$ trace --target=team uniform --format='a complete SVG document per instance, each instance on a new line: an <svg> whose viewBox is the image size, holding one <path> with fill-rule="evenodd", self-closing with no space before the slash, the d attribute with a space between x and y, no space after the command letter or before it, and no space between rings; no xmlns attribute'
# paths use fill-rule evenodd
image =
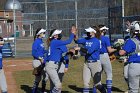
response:
<svg viewBox="0 0 140 93"><path fill-rule="evenodd" d="M89 38L88 37L86 38L78 39L76 42L76 43L84 45L84 48L87 49L88 54L85 55L85 61L83 69L83 76L84 86L83 93L89 93L89 87L91 76L93 79L94 84L93 87L93 93L96 93L96 91L95 87L99 89L102 89L103 88L101 84L101 64L99 60L100 48L100 41L96 38L95 37ZM104 93L106 92L101 92Z"/></svg>
<svg viewBox="0 0 140 93"><path fill-rule="evenodd" d="M68 55L66 53L67 53L67 47L65 46L65 49L63 48L63 54L62 53L61 64L60 64L60 68L58 69L58 73L60 73L60 74L64 74L64 69L69 67L69 58ZM62 82L62 80L60 80ZM66 49L66 50L65 49ZM64 55L63 55L64 54Z"/></svg>
<svg viewBox="0 0 140 93"><path fill-rule="evenodd" d="M127 62L128 54L124 60L124 67L123 72L124 78L129 88L128 79L128 71L129 63ZM126 36L124 39L126 42L129 38L130 40L130 35ZM126 93L127 93L127 92L126 91Z"/></svg>
<svg viewBox="0 0 140 93"><path fill-rule="evenodd" d="M112 67L108 53L107 47L110 47L111 46L109 38L105 36L101 36L101 48L100 57L100 61L102 66L102 70L104 70L106 74L106 79L107 77L106 81L108 93L111 93L112 83Z"/></svg>
<svg viewBox="0 0 140 93"><path fill-rule="evenodd" d="M66 46L67 45L62 45L64 46L60 46L58 49L60 50L62 56L59 64L58 65L58 69L57 71L61 84L63 79L64 73L64 69L67 68L68 68L69 63L69 59L67 54L68 50ZM54 87L54 85L51 81L50 89L51 91Z"/></svg>
<svg viewBox="0 0 140 93"><path fill-rule="evenodd" d="M34 42L32 46L32 55L34 59L32 63L33 67L34 68L35 68L43 64L45 64L46 59L47 60L45 56L46 53L47 55L47 50L45 50L44 43L42 39L43 38L37 38ZM38 86L40 81L41 81L42 76L43 76L42 85L42 91L46 90L45 89L47 79L48 81L48 76L46 72L45 71L44 69L40 75L35 75L35 79L33 87L33 89L32 93L37 93ZM44 59L44 63L41 63L39 57L43 58Z"/></svg>
<svg viewBox="0 0 140 93"><path fill-rule="evenodd" d="M137 38L128 39L124 45L122 49L122 50L127 51L125 52L129 55L128 60L129 65L128 68L128 77L129 81L128 79L129 83L129 89L130 87L129 92L130 93L138 93L138 89L140 88L140 83L139 85L140 79L140 40L136 37Z"/></svg>
<svg viewBox="0 0 140 93"><path fill-rule="evenodd" d="M47 62L45 68L50 78L55 86L53 90L52 89L52 93L61 93L61 89L62 87L57 71L59 66L58 65L61 61L62 53L60 49L59 50L60 47L71 43L74 37L74 34L71 34L69 39L64 41L56 39L52 39L50 43L49 52L48 54L49 58L49 62Z"/></svg>
<svg viewBox="0 0 140 93"><path fill-rule="evenodd" d="M62 46L59 48L62 54L60 61L59 68L58 69L58 73L61 83L64 75L64 69L67 68L68 68L69 64L69 59L67 54L68 50L66 46L67 45L63 46Z"/></svg>
<svg viewBox="0 0 140 93"><path fill-rule="evenodd" d="M2 46L0 46L0 84L1 92L3 93L7 93L7 85L5 76L3 68L2 59Z"/></svg>

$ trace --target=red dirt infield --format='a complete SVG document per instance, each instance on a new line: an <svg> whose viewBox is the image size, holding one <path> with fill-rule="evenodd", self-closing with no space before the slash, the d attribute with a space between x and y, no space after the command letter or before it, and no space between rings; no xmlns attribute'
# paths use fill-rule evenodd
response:
<svg viewBox="0 0 140 93"><path fill-rule="evenodd" d="M32 59L30 58L25 59L27 58L9 58L11 59L7 58L4 58L3 61L4 67L3 67L5 72L8 88L8 93L18 93L18 88L16 84L16 81L13 75L14 70L15 71L30 70L32 69Z"/></svg>

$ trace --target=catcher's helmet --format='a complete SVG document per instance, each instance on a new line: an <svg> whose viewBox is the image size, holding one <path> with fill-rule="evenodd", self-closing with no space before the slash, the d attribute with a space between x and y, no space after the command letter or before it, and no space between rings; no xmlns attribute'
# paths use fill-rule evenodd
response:
<svg viewBox="0 0 140 93"><path fill-rule="evenodd" d="M140 21L133 21L130 26L132 31L140 33Z"/></svg>

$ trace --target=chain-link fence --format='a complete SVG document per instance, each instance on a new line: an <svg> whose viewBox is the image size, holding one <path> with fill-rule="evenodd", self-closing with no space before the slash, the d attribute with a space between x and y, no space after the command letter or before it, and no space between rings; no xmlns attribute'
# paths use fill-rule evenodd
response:
<svg viewBox="0 0 140 93"><path fill-rule="evenodd" d="M16 53L17 55L15 56L31 56L31 49L33 41L33 37L37 28L42 28L46 29L46 10L45 12L46 1L44 0L19 0L22 6L22 16L23 20L22 18L23 29L22 29L24 32L24 37L20 37L16 39L17 43L16 44L17 53Z"/></svg>
<svg viewBox="0 0 140 93"><path fill-rule="evenodd" d="M79 36L82 36L83 32L84 34L84 29L90 26L96 25L99 24L103 24L108 25L108 4L107 0L84 0L19 0L22 5L23 11L23 28L25 32L25 37L19 38L17 38L17 56L24 56L31 53L31 45L33 41L32 37L34 34L36 29L39 27L45 28L49 31L55 28L60 29L64 30L63 31L64 36L67 37L69 36L69 31L72 25L73 24L74 24L78 27L79 31ZM101 2L103 3L98 3Z"/></svg>
<svg viewBox="0 0 140 93"><path fill-rule="evenodd" d="M111 41L115 40L117 38L124 38L128 33L124 30L126 30L126 22L129 21L131 22L136 20L140 20L140 6L139 8L140 1L134 0L108 0L108 25L110 29L109 30L110 37Z"/></svg>
<svg viewBox="0 0 140 93"><path fill-rule="evenodd" d="M124 0L124 12L123 11L123 6L122 2L123 0L19 0L22 6L22 19L23 29L22 29L25 33L24 37L18 37L17 40L17 46L16 44L17 50L17 56L26 56L31 55L31 47L33 40L33 35L34 35L37 28L41 27L48 30L48 34L52 29L58 28L56 29L62 29L63 31L64 36L67 37L69 36L70 29L73 23L77 26L79 31L78 34L80 37L84 33L84 29L90 26L92 26L102 24L109 26L110 30L109 29L110 38L111 38L115 37L111 34L115 34L117 37L117 34L123 36L124 32L123 33L124 27L124 22L128 19L134 20L135 16L139 16L135 19L137 20L139 17L140 10L138 6L140 6L137 4L140 4L139 0ZM123 14L123 12L124 13L124 17ZM18 22L19 21L15 22L18 23Z"/></svg>
<svg viewBox="0 0 140 93"><path fill-rule="evenodd" d="M48 29L51 30L53 28L58 28L63 30L65 36L69 36L69 29L70 29L72 24L74 24L78 27L79 33L78 33L80 37L83 33L85 28L99 24L106 24L107 26L108 20L107 22L108 16L108 5L107 0L74 0L48 0L48 4L47 2L48 8ZM98 3L101 2L103 3Z"/></svg>

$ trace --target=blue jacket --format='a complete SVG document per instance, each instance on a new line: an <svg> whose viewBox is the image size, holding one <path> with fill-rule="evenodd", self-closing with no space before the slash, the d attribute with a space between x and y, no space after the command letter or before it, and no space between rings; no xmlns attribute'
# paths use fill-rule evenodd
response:
<svg viewBox="0 0 140 93"><path fill-rule="evenodd" d="M3 66L2 59L2 47L0 45L0 70Z"/></svg>
<svg viewBox="0 0 140 93"><path fill-rule="evenodd" d="M42 39L40 38L38 38L33 42L32 47L32 57L33 55L34 59L38 59L39 57L43 57L44 58L46 52L47 54L47 51L45 49L44 43Z"/></svg>
<svg viewBox="0 0 140 93"><path fill-rule="evenodd" d="M62 53L60 49L59 50L60 47L71 43L74 37L74 34L71 34L69 39L64 41L60 40L54 39L50 42L50 46L48 56L49 54L49 60L51 61L60 62L61 56L62 58Z"/></svg>
<svg viewBox="0 0 140 93"><path fill-rule="evenodd" d="M87 49L89 55L90 54L92 53L92 55L88 57L88 55L85 56L85 59L88 60L99 60L100 48L100 42L97 38L93 37L94 38L86 38L78 39L76 42L76 43L81 44L83 44L85 49ZM94 52L93 53L93 51L94 51ZM86 59L87 58L89 59Z"/></svg>
<svg viewBox="0 0 140 93"><path fill-rule="evenodd" d="M105 36L101 36L101 54L104 53L108 53L107 47L110 47L111 46L109 38Z"/></svg>
<svg viewBox="0 0 140 93"><path fill-rule="evenodd" d="M127 54L135 52L136 48L136 44L130 39L128 39L124 45L122 49L127 52L125 53ZM140 64L140 54L133 54L129 56L128 61L129 62L139 62Z"/></svg>

